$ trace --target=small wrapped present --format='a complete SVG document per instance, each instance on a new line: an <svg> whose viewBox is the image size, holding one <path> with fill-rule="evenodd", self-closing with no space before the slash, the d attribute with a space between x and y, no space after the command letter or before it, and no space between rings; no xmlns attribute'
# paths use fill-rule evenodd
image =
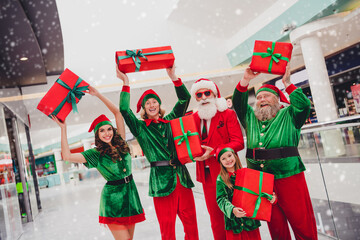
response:
<svg viewBox="0 0 360 240"><path fill-rule="evenodd" d="M181 163L184 164L193 162L194 157L202 156L203 152L203 148L202 150L201 145L199 134L196 127L195 121L192 114L182 117L170 121L172 133L174 138L174 141L178 158Z"/></svg>
<svg viewBox="0 0 360 240"><path fill-rule="evenodd" d="M175 58L172 50L170 46L163 46L165 47L160 47L139 49L122 51L117 51L115 54L116 62L120 71L127 73L133 72L146 71L158 69L169 68L173 66Z"/></svg>
<svg viewBox="0 0 360 240"><path fill-rule="evenodd" d="M54 84L40 101L36 109L38 109L51 118L51 115L56 115L59 120L63 122L72 109L74 112L78 112L76 103L77 104L84 94L85 95L84 91L88 90L89 83L87 83L71 71L69 69L65 69L63 73L59 77Z"/></svg>
<svg viewBox="0 0 360 240"><path fill-rule="evenodd" d="M243 209L246 213L246 217L255 219L260 220L270 221L271 217L272 204L268 201L272 199L274 180L274 175L267 173L247 168L243 168L238 170L237 169L233 196L232 203L235 206Z"/></svg>
<svg viewBox="0 0 360 240"><path fill-rule="evenodd" d="M291 58L292 51L293 47L291 43L277 42L264 41L260 41L256 40L255 42L253 56L250 65L250 69L255 72L269 73L274 74L282 75L285 73L286 67Z"/></svg>

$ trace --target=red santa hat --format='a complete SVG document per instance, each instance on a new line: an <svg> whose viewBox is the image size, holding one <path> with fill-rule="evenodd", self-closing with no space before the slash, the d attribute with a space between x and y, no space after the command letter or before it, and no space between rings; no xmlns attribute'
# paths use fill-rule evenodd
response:
<svg viewBox="0 0 360 240"><path fill-rule="evenodd" d="M261 88L260 87L256 93L256 97L257 96L259 92L263 91L267 91L272 93L278 97L280 98L280 102L281 102L285 103L290 104L290 103L287 99L283 92L279 90L276 86L268 84L264 84Z"/></svg>
<svg viewBox="0 0 360 240"><path fill-rule="evenodd" d="M103 114L102 114L93 121L88 131L89 132L91 132L93 129L95 134L97 130L102 126L107 125L111 125L112 127L112 124L110 120Z"/></svg>
<svg viewBox="0 0 360 240"><path fill-rule="evenodd" d="M151 98L155 98L159 103L161 106L161 102L160 98L154 90L150 89L148 90L146 90L142 95L139 100L137 104L137 111L138 113L141 109L141 107L144 107L146 101Z"/></svg>
<svg viewBox="0 0 360 240"><path fill-rule="evenodd" d="M217 110L221 112L225 111L228 108L227 105L225 98L221 97L220 92L217 85L212 81L208 79L201 78L194 83L191 88L191 94L196 100L196 92L201 89L209 89L213 92L216 97L216 100Z"/></svg>

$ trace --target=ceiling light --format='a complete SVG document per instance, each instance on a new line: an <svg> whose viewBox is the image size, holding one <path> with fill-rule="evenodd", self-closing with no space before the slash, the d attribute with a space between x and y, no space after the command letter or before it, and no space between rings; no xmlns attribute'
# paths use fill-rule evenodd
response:
<svg viewBox="0 0 360 240"><path fill-rule="evenodd" d="M20 60L23 61L27 61L29 59L26 57L21 57Z"/></svg>

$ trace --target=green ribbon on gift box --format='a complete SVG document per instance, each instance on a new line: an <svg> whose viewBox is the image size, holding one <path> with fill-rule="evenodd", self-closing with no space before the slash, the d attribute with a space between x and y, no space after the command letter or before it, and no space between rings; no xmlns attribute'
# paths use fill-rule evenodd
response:
<svg viewBox="0 0 360 240"><path fill-rule="evenodd" d="M124 56L118 56L118 60L117 64L119 64L119 61L125 59L130 58L134 61L136 69L135 68L135 72L137 72L140 70L141 62L140 57L144 58L147 60L148 60L146 56L155 55L166 54L170 54L174 52L171 50L167 50L154 52L148 53L143 53L143 51L142 49L138 49L136 50L126 50L126 55Z"/></svg>
<svg viewBox="0 0 360 240"><path fill-rule="evenodd" d="M68 93L66 96L63 100L58 106L49 116L50 118L52 114L53 115L57 115L63 107L66 102L67 102L72 104L72 108L74 113L78 113L76 102L76 98L80 100L85 93L83 91L89 90L89 85L85 86L79 87L78 86L83 80L79 77L76 82L73 88L69 87L65 82L60 79L57 79L56 82L57 83L70 91Z"/></svg>
<svg viewBox="0 0 360 240"><path fill-rule="evenodd" d="M253 214L250 218L255 218L260 207L261 202L261 198L265 198L269 200L270 201L272 200L273 196L267 193L263 192L262 191L263 174L264 173L260 171L259 182L259 194L251 190L244 187L236 186L234 186L235 189L243 191L254 195L258 196L255 203L255 208Z"/></svg>
<svg viewBox="0 0 360 240"><path fill-rule="evenodd" d="M191 152L191 148L189 142L188 137L198 135L200 134L197 132L193 132L193 133L189 130L186 132L185 133L183 122L181 117L180 116L179 121L181 129L183 135L180 135L176 137L174 137L174 141L178 139L180 139L180 141L176 144L179 145L180 145L185 141L187 148L188 154L191 160L194 162L193 157Z"/></svg>
<svg viewBox="0 0 360 240"><path fill-rule="evenodd" d="M270 74L272 69L273 63L273 62L277 63L281 60L285 60L285 61L289 62L289 60L287 57L283 57L280 53L274 53L274 50L276 42L272 42L272 48L268 47L267 50L267 52L256 52L252 54L255 56L261 56L262 58L271 57L270 63L269 64L268 71Z"/></svg>

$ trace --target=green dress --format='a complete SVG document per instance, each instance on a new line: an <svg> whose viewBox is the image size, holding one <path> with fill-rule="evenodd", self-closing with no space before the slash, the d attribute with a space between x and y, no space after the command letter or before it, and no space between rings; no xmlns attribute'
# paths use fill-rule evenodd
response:
<svg viewBox="0 0 360 240"><path fill-rule="evenodd" d="M216 197L218 205L220 209L224 214L225 224L225 230L232 230L234 234L238 234L244 231L251 231L256 229L260 227L261 225L259 220L256 220L245 217L239 218L236 217L233 212L233 208L235 207L232 203L232 199L234 190L227 187L220 175L218 175L216 183ZM232 184L235 185L235 176L231 176L230 179Z"/></svg>
<svg viewBox="0 0 360 240"><path fill-rule="evenodd" d="M105 224L114 224L127 225L137 223L145 220L145 216L134 180L132 179L130 182L118 185L104 185L101 195L99 214L99 222ZM125 155L121 155L121 159L114 163L108 155L100 156L100 152L93 148L85 151L81 153L85 158L87 162L83 164L89 168L96 168L107 181L113 181L122 179L131 174L131 157L129 153Z"/></svg>
<svg viewBox="0 0 360 240"><path fill-rule="evenodd" d="M130 108L130 87L124 87L120 97L120 110L123 117L132 134L135 136L142 149L144 154L149 162L164 161L169 161L172 159L176 159L176 152L174 148L174 143L171 131L170 123L160 122L156 123L152 122L147 126L145 121L138 119L134 114ZM151 167L149 181L149 196L156 197L161 197L170 195L175 188L177 183L177 176L178 176L181 184L187 188L192 188L194 185L186 166L182 165L175 166L177 167L169 166ZM178 101L171 112L163 118L165 120L169 120L181 117L184 115L188 106L191 96L183 83L181 86L175 86L176 93L178 97Z"/></svg>
<svg viewBox="0 0 360 240"><path fill-rule="evenodd" d="M310 102L301 89L291 85L286 89L289 95L291 105L287 107L280 109L274 118L265 121L261 121L256 118L253 108L248 103L248 92L246 87L242 87L238 85L233 94L233 102L234 108L242 125L246 129L247 143L247 148L254 149L262 147L266 149L285 147L297 147L299 142L301 128L305 122L309 115L310 109ZM285 158L262 161L256 161L247 157L247 167L253 169L273 174L276 179L289 177L299 173L305 171L305 167L300 156L295 156Z"/></svg>

